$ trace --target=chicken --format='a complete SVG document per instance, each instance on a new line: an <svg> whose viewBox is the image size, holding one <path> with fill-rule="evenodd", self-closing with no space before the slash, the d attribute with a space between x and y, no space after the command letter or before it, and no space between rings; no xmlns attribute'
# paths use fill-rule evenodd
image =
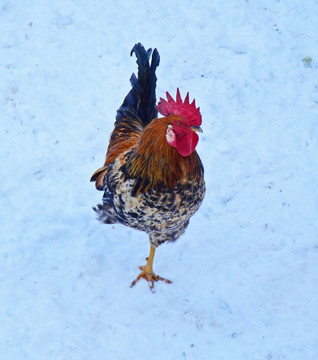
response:
<svg viewBox="0 0 318 360"><path fill-rule="evenodd" d="M133 73L130 79L132 87L117 112L115 127L111 135L104 165L92 175L91 181L95 181L96 188L104 192L102 202L94 208L100 221L106 224L118 223L149 233L150 251L146 265L140 267L141 272L131 285L132 287L142 278L148 281L149 286L152 290L156 281L172 282L153 273L153 261L156 248L163 243L176 241L185 231L191 216L199 209L205 194L204 170L200 159L195 149L199 138L197 132L202 132L200 127L202 120L199 107L197 109L194 100L190 105L188 93L183 102L178 88L175 101L168 92L166 101L161 98L157 108L156 103L156 71L160 58L157 49L146 51L139 42L133 48L130 55L136 53L138 69L138 79ZM158 112L165 117L157 118Z"/></svg>

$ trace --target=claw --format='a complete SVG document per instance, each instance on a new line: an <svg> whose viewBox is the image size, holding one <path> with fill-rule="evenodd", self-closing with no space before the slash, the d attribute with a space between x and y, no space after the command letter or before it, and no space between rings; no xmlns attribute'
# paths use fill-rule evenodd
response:
<svg viewBox="0 0 318 360"><path fill-rule="evenodd" d="M139 280L143 278L144 279L147 281L150 289L152 292L154 289L154 283L158 281L163 281L166 283L170 284L173 282L171 281L153 273L153 272L150 273L146 271L146 266L141 266L139 267L141 271L141 272L137 277L131 284L130 287L133 287Z"/></svg>

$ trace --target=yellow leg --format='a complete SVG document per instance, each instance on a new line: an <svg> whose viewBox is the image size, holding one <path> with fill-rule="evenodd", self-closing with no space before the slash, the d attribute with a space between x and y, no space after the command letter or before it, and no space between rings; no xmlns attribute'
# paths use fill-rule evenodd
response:
<svg viewBox="0 0 318 360"><path fill-rule="evenodd" d="M153 273L153 261L155 253L156 248L151 245L150 248L150 252L148 258L146 258L147 262L146 265L142 266L139 267L141 271L141 272L133 282L132 282L130 287L132 287L142 278L148 281L149 286L152 291L154 287L154 282L159 281L163 281L167 283L171 283L173 282L169 280L161 277Z"/></svg>

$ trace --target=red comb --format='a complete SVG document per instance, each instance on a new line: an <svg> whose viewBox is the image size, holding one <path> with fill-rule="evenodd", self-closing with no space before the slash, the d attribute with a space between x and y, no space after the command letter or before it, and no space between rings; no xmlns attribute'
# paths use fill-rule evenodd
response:
<svg viewBox="0 0 318 360"><path fill-rule="evenodd" d="M166 93L167 99L160 98L160 101L158 105L158 109L159 113L165 116L173 115L180 115L186 120L190 121L192 125L200 126L202 122L202 117L200 111L200 107L196 108L195 101L194 99L190 105L189 98L189 94L188 92L183 102L180 93L179 89L177 87L176 102L168 92Z"/></svg>

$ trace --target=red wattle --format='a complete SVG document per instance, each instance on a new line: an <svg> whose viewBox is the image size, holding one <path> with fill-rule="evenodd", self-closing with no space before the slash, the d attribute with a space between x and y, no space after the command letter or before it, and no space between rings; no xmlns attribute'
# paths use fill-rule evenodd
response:
<svg viewBox="0 0 318 360"><path fill-rule="evenodd" d="M177 139L176 149L181 156L186 157L190 155L195 149L197 145L199 138L199 137L196 133L191 130L185 134L183 135L185 136L178 136Z"/></svg>

